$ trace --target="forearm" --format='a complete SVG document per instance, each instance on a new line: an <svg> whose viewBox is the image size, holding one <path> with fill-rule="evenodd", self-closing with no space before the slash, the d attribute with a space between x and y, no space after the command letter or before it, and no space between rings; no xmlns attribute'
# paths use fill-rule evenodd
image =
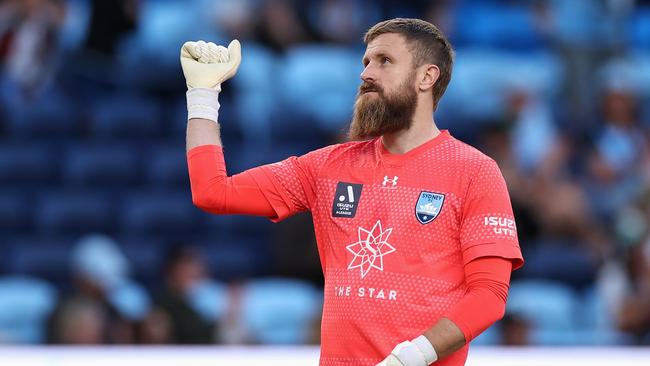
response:
<svg viewBox="0 0 650 366"><path fill-rule="evenodd" d="M425 336L433 346L437 354L439 359L445 358L464 346L467 343L464 335L460 328L453 322L446 318L441 318L437 323L424 333Z"/></svg>
<svg viewBox="0 0 650 366"><path fill-rule="evenodd" d="M217 122L201 118L193 118L188 121L186 137L186 151L188 152L193 148L204 145L211 145L222 146L222 143L220 135L220 126Z"/></svg>
<svg viewBox="0 0 650 366"><path fill-rule="evenodd" d="M463 297L449 312L446 316L442 318L424 334L434 347L439 358L444 358L461 348L499 319L503 317L504 313L512 265L510 261L502 258L493 257L477 258L465 266L467 290Z"/></svg>
<svg viewBox="0 0 650 366"><path fill-rule="evenodd" d="M446 357L463 347L467 343L503 316L504 312L512 266L510 260L498 257L483 257L472 260L464 266L467 289L463 297L450 310L445 316L441 318L429 329L413 340L400 343L380 365L413 365L424 366ZM391 362L393 356L398 359L399 363Z"/></svg>

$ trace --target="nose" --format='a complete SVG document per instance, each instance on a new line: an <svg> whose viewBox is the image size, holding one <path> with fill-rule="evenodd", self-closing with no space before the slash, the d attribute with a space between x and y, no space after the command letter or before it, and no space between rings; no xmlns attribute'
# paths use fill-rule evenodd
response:
<svg viewBox="0 0 650 366"><path fill-rule="evenodd" d="M372 68L369 63L367 66L366 65L360 75L361 80L365 82L374 82L376 79Z"/></svg>

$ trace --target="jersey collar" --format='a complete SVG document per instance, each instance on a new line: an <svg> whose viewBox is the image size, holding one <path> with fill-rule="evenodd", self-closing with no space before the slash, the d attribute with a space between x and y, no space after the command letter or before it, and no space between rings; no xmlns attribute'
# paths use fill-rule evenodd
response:
<svg viewBox="0 0 650 366"><path fill-rule="evenodd" d="M375 150L380 160L381 160L385 163L393 165L402 165L409 160L411 160L416 156L438 145L446 140L451 136L448 130L441 130L439 135L412 149L402 154L394 154L387 150L383 144L381 137L377 138L375 141Z"/></svg>

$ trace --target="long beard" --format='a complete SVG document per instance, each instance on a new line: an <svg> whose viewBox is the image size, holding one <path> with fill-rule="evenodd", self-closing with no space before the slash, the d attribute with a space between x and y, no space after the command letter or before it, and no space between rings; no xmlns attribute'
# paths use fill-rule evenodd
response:
<svg viewBox="0 0 650 366"><path fill-rule="evenodd" d="M377 84L365 82L361 85L355 101L353 117L348 133L348 139L357 140L373 138L386 134L408 129L411 127L417 104L417 95L414 87L415 73L412 73L393 93L386 95L381 87ZM378 94L374 97L364 94L369 91L374 91Z"/></svg>

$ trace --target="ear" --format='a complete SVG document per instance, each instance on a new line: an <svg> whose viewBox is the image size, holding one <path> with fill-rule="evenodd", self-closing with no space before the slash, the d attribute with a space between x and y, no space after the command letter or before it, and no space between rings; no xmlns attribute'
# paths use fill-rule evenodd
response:
<svg viewBox="0 0 650 366"><path fill-rule="evenodd" d="M425 91L429 89L434 88L433 87L440 76L440 70L438 66L434 64L427 64L421 66L422 68L420 81L418 87L420 91Z"/></svg>

